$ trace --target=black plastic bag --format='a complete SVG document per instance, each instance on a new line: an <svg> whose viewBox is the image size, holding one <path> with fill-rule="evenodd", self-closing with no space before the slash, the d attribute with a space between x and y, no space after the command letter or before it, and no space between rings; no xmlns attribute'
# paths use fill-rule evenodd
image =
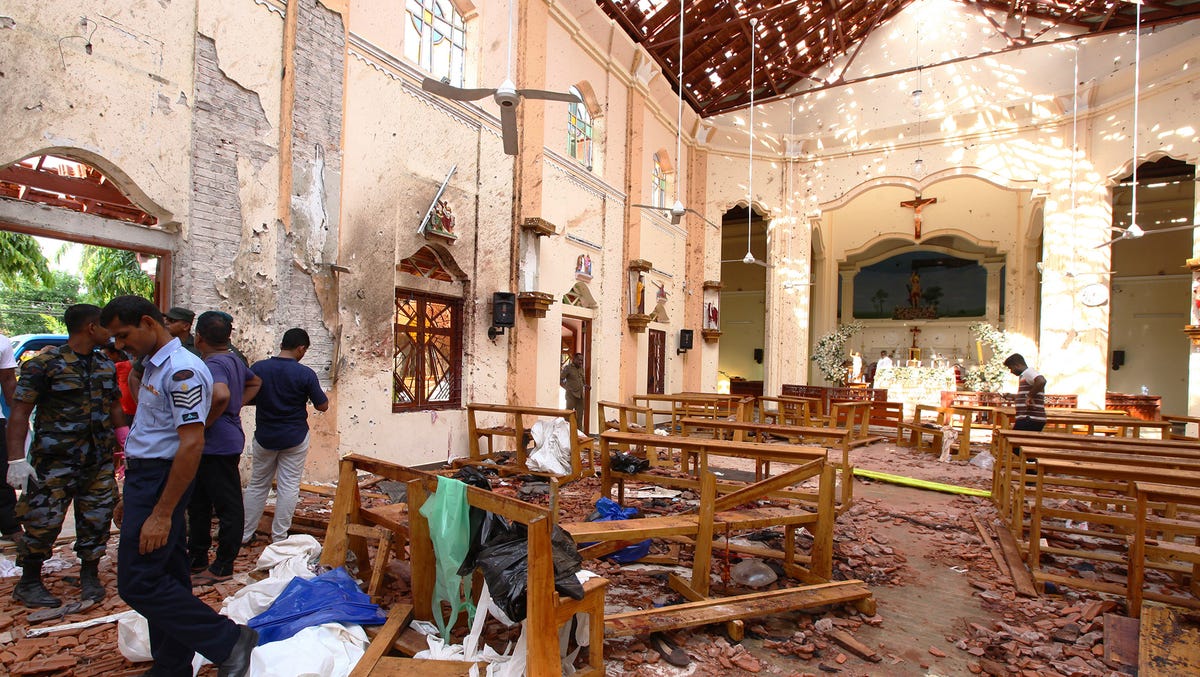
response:
<svg viewBox="0 0 1200 677"><path fill-rule="evenodd" d="M526 618L527 608L526 590L528 575L528 535L526 526L516 522L504 529L499 520L493 532L493 537L478 554L478 563L494 601L511 621L520 622ZM556 592L577 600L583 598L584 593L582 585L574 575L581 570L582 560L571 536L560 527L554 526L551 535Z"/></svg>
<svg viewBox="0 0 1200 677"><path fill-rule="evenodd" d="M641 472L649 467L649 461L631 454L620 452L613 452L610 459L610 466L613 471L632 474Z"/></svg>
<svg viewBox="0 0 1200 677"><path fill-rule="evenodd" d="M494 524L497 519L493 514L473 506L469 510L469 517L470 533L468 550L457 573L461 576L466 576L475 570L479 551L489 539ZM485 474L473 466L465 466L456 473L454 478L468 485L490 491L490 482Z"/></svg>

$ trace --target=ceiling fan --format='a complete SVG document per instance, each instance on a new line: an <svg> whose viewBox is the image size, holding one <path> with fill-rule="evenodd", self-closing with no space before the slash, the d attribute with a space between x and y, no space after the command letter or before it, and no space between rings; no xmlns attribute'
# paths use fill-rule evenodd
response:
<svg viewBox="0 0 1200 677"><path fill-rule="evenodd" d="M756 37L757 18L751 18L749 22L751 27L751 43L749 109L749 155L747 217L747 249L743 259L724 260L720 263L734 263L738 262L759 265L765 268L773 268L767 262L758 260L751 251L751 231L754 213L753 204L754 116Z"/></svg>
<svg viewBox="0 0 1200 677"><path fill-rule="evenodd" d="M678 96L675 163L676 178L675 183L675 201L669 210L665 206L641 204L631 204L630 206L668 214L672 225L679 225L686 214L690 212L696 215L715 228L720 228L698 211L685 206L679 196L680 174L682 113L683 109L683 59L685 2L680 0L679 23L679 41L678 74L677 82Z"/></svg>
<svg viewBox="0 0 1200 677"><path fill-rule="evenodd" d="M1147 235L1200 228L1198 223L1187 225L1146 230L1137 224L1138 190L1138 130L1140 91L1140 45L1141 3L1137 3L1136 8L1135 33L1134 88L1132 130L1133 161L1132 178L1130 223L1128 227L1112 227L1117 236L1095 248L1102 248L1123 240L1138 239Z"/></svg>
<svg viewBox="0 0 1200 677"><path fill-rule="evenodd" d="M564 92L557 92L535 89L516 89L513 79L512 62L512 52L514 40L514 2L509 0L509 35L507 56L506 79L495 89L479 88L469 89L456 87L444 82L427 77L422 82L422 88L426 91L448 99L463 101L474 101L490 96L500 107L504 153L515 156L518 152L518 131L516 113L516 107L522 98L558 101L583 104L576 94Z"/></svg>

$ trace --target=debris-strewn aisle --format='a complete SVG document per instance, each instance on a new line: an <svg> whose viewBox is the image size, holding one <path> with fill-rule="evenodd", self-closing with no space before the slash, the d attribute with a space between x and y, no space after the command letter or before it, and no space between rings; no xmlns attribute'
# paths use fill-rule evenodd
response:
<svg viewBox="0 0 1200 677"><path fill-rule="evenodd" d="M670 666L646 637L615 639L605 643L608 674L613 675L933 675L1076 676L1113 674L1116 667L1103 663L1103 614L1123 611L1123 603L1072 591L1033 599L1019 597L980 536L979 525L995 538L994 513L990 501L860 480L855 487L855 505L836 520L833 579L861 579L869 585L878 604L876 616L865 616L849 608L821 608L748 620L742 643L728 642L720 625L673 632L667 637L687 653L687 667ZM118 652L115 623L58 633L47 638L25 639L29 610L10 600L15 578L0 578L0 675L139 675L147 666L128 663ZM610 613L681 601L665 583L668 570L688 576L691 563L690 547L659 541L652 552L659 563L624 565L590 559L583 564L611 581L605 605ZM933 458L882 442L853 452L859 467L974 487L990 485L990 472L960 463L940 464ZM564 486L558 502L562 521L582 520L592 511L599 496L599 479L588 478ZM692 506L698 497L690 491L638 493L628 487L629 502L649 514L668 514ZM128 609L115 594L114 563L106 556L100 570L110 592L107 601L86 611L40 624L44 627L105 616ZM303 493L296 524L319 531L329 513L331 489L315 487ZM712 593L718 597L753 592L735 582L729 572L738 559L714 542ZM497 477L493 490L544 505L549 503L546 484ZM407 562L393 560L382 597L384 606L409 599ZM78 566L45 576L51 591L68 601L78 599ZM214 608L242 585L235 580L196 590ZM742 536L744 545L781 548L781 532L768 530ZM485 636L497 650L516 639L516 630L500 628L493 620ZM263 544L242 551L235 572L251 571ZM370 502L391 502L390 485L380 482L363 496ZM754 469L734 462L716 470L731 479ZM803 531L797 539L802 551L812 543ZM796 584L782 578L764 589ZM216 674L209 666L201 675Z"/></svg>

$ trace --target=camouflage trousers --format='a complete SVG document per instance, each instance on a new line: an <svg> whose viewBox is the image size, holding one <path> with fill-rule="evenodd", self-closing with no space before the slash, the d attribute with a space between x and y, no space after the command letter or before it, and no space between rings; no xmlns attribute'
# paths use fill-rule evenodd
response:
<svg viewBox="0 0 1200 677"><path fill-rule="evenodd" d="M27 562L40 562L51 557L54 543L61 531L68 507L74 500L76 540L75 550L82 561L95 561L105 553L118 492L111 454L81 453L67 456L35 454L32 463L41 482L31 478L16 508L16 516L24 527L25 535L18 543L18 564L24 567Z"/></svg>

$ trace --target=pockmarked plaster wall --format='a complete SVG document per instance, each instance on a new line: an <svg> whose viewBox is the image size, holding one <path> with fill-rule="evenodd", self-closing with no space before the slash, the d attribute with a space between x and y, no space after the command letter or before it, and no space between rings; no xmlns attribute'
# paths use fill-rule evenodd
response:
<svg viewBox="0 0 1200 677"><path fill-rule="evenodd" d="M137 205L158 218L165 229L186 231L189 218L189 185L193 87L192 46L195 29L195 7L189 3L100 1L82 7L76 2L49 0L45 2L7 3L0 11L7 19L0 28L0 63L4 63L4 96L0 96L0 166L40 152L55 152L89 162L121 184Z"/></svg>

